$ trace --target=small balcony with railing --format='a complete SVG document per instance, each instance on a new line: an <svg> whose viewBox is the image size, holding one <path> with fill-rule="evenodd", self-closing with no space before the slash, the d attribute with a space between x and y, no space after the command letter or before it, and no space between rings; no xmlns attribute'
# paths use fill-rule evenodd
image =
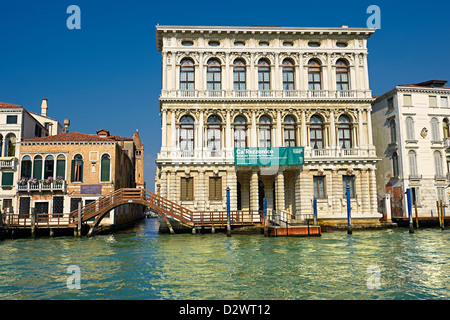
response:
<svg viewBox="0 0 450 320"><path fill-rule="evenodd" d="M0 157L0 169L14 169L17 164L17 158L13 157Z"/></svg>
<svg viewBox="0 0 450 320"><path fill-rule="evenodd" d="M17 181L17 192L43 192L48 191L53 192L58 191L66 193L67 188L67 182L63 179L47 179L39 180L31 178L22 178Z"/></svg>
<svg viewBox="0 0 450 320"><path fill-rule="evenodd" d="M173 90L163 89L161 92L160 98L167 99L175 98L192 99L209 99L213 98L230 99L256 99L254 98L263 99L345 99L371 98L371 90Z"/></svg>

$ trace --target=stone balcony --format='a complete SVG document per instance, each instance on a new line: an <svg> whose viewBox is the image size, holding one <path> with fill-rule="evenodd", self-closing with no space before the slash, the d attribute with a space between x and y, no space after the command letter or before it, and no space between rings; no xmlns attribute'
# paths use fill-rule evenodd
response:
<svg viewBox="0 0 450 320"><path fill-rule="evenodd" d="M0 157L0 169L14 169L17 163L17 159L14 157Z"/></svg>
<svg viewBox="0 0 450 320"><path fill-rule="evenodd" d="M61 191L65 193L67 189L67 183L66 181L58 182L55 181L50 183L41 181L40 182L34 183L31 182L27 182L23 184L18 183L17 186L17 191L20 192L43 192L48 191L52 192L57 191Z"/></svg>
<svg viewBox="0 0 450 320"><path fill-rule="evenodd" d="M268 99L266 100L275 99L339 99L372 99L372 94L370 90L311 90L242 90L238 91L234 90L162 90L161 92L160 99L184 99L188 100L205 99L228 99L232 100L237 99Z"/></svg>
<svg viewBox="0 0 450 320"><path fill-rule="evenodd" d="M167 162L174 163L223 163L234 164L234 149L226 150L225 148L221 150L173 150L161 151L157 156L157 161L163 163ZM305 147L305 162L309 162L317 160L328 159L353 160L357 160L361 158L376 158L376 153L375 149L366 147L362 148L356 148L342 149L338 147L322 149L310 149L309 147Z"/></svg>

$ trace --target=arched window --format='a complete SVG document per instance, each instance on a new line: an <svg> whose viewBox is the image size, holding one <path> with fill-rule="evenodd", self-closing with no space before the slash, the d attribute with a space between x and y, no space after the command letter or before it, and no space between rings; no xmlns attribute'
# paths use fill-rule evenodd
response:
<svg viewBox="0 0 450 320"><path fill-rule="evenodd" d="M240 115L235 117L234 122L234 147L237 148L246 148L247 146L247 141L246 137L247 133L247 121L245 117Z"/></svg>
<svg viewBox="0 0 450 320"><path fill-rule="evenodd" d="M71 181L74 182L83 182L83 158L81 154L76 154L73 159L72 161L71 176Z"/></svg>
<svg viewBox="0 0 450 320"><path fill-rule="evenodd" d="M211 156L218 156L220 155L221 147L221 121L220 117L216 115L211 115L207 120L207 147L211 152Z"/></svg>
<svg viewBox="0 0 450 320"><path fill-rule="evenodd" d="M287 147L295 147L296 145L296 122L295 118L291 115L287 115L284 119L284 146Z"/></svg>
<svg viewBox="0 0 450 320"><path fill-rule="evenodd" d="M344 91L349 90L349 76L348 65L344 60L340 59L336 62L336 86L338 91Z"/></svg>
<svg viewBox="0 0 450 320"><path fill-rule="evenodd" d="M270 89L270 66L269 62L265 59L260 59L258 63L258 89L263 92L260 93L264 96L269 94L268 92Z"/></svg>
<svg viewBox="0 0 450 320"><path fill-rule="evenodd" d="M338 134L339 146L343 149L348 149L352 148L352 125L349 117L345 115L341 115L338 119Z"/></svg>
<svg viewBox="0 0 450 320"><path fill-rule="evenodd" d="M265 115L264 115L260 117L259 122L259 147L271 148L271 126L272 122L270 117Z"/></svg>
<svg viewBox="0 0 450 320"><path fill-rule="evenodd" d="M315 115L311 117L310 122L310 147L313 149L324 149L323 125L323 121L321 117L317 115Z"/></svg>
<svg viewBox="0 0 450 320"><path fill-rule="evenodd" d="M32 164L31 157L27 155L23 157L21 163L21 178L31 178L32 170Z"/></svg>
<svg viewBox="0 0 450 320"><path fill-rule="evenodd" d="M189 157L193 156L194 144L194 119L190 116L183 116L180 120L180 135L179 139L180 143L180 148L182 152L182 156L189 156Z"/></svg>
<svg viewBox="0 0 450 320"><path fill-rule="evenodd" d="M109 182L110 180L110 168L111 170L110 161L110 155L108 154L103 154L101 158L101 174L100 181L103 182Z"/></svg>
<svg viewBox="0 0 450 320"><path fill-rule="evenodd" d="M446 117L443 121L443 130L444 138L449 138L450 136L449 125L449 121Z"/></svg>
<svg viewBox="0 0 450 320"><path fill-rule="evenodd" d="M411 117L407 117L405 121L406 127L406 136L407 140L413 140L415 139L414 126L414 122L412 118Z"/></svg>
<svg viewBox="0 0 450 320"><path fill-rule="evenodd" d="M413 177L417 177L418 175L417 164L417 160L415 151L412 150L408 152L409 168L410 175Z"/></svg>
<svg viewBox="0 0 450 320"><path fill-rule="evenodd" d="M221 67L220 62L216 59L211 59L208 61L207 68L207 89L209 92L209 96L213 97L217 97L220 96L221 84Z"/></svg>
<svg viewBox="0 0 450 320"><path fill-rule="evenodd" d="M41 180L42 178L43 161L42 156L38 155L37 154L34 158L33 163L33 178L37 180Z"/></svg>
<svg viewBox="0 0 450 320"><path fill-rule="evenodd" d="M321 89L321 67L318 61L314 59L313 59L308 62L308 88L311 92L311 96L315 97L316 96L320 96L318 91L322 90Z"/></svg>
<svg viewBox="0 0 450 320"><path fill-rule="evenodd" d="M439 123L437 118L432 118L431 121L431 127L432 141L438 141L440 140L440 136Z"/></svg>
<svg viewBox="0 0 450 320"><path fill-rule="evenodd" d="M392 156L392 165L393 177L398 177L399 173L398 159L398 155L397 152L394 152Z"/></svg>
<svg viewBox="0 0 450 320"><path fill-rule="evenodd" d="M290 59L285 59L282 64L282 70L283 86L283 90L288 91L296 90L295 89L295 80L294 82L295 76L294 65Z"/></svg>
<svg viewBox="0 0 450 320"><path fill-rule="evenodd" d="M195 79L194 62L190 59L185 58L181 61L180 72L180 90L183 91L183 95L186 96L193 96L195 87Z"/></svg>
<svg viewBox="0 0 450 320"><path fill-rule="evenodd" d="M240 97L241 96L245 96L246 84L246 69L245 62L241 59L237 59L234 61L233 72L233 88L235 92L236 96Z"/></svg>
<svg viewBox="0 0 450 320"><path fill-rule="evenodd" d="M436 177L441 177L443 176L442 161L442 157L440 152L439 151L435 151L433 155L434 157L435 169Z"/></svg>
<svg viewBox="0 0 450 320"><path fill-rule="evenodd" d="M44 179L48 179L49 177L54 178L54 157L51 155L47 155L49 156L46 156L44 164Z"/></svg>
<svg viewBox="0 0 450 320"><path fill-rule="evenodd" d="M397 139L396 138L396 128L395 121L393 120L391 120L389 124L390 129L390 133L391 143L396 143Z"/></svg>
<svg viewBox="0 0 450 320"><path fill-rule="evenodd" d="M56 173L56 178L65 180L66 176L65 172L66 170L66 157L63 155L59 155L57 156Z"/></svg>
<svg viewBox="0 0 450 320"><path fill-rule="evenodd" d="M5 142L5 149L4 153L5 157L14 157L15 155L16 138L15 134L11 133L9 133L6 135Z"/></svg>

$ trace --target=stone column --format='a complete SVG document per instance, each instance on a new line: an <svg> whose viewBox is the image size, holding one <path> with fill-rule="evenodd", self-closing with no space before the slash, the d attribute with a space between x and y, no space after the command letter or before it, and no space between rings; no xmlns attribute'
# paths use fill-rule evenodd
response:
<svg viewBox="0 0 450 320"><path fill-rule="evenodd" d="M167 198L167 174L165 170L161 170L160 187L160 196L164 198Z"/></svg>
<svg viewBox="0 0 450 320"><path fill-rule="evenodd" d="M306 117L306 112L304 111L302 111L301 116L302 117L301 119L302 123L301 121L302 138L301 136L302 142L302 146L305 147L308 145L307 142L307 134Z"/></svg>
<svg viewBox="0 0 450 320"><path fill-rule="evenodd" d="M225 191L228 186L230 189L230 209L233 211L237 210L237 179L236 172L233 166L229 170L227 170L226 182ZM224 200L226 203L226 190Z"/></svg>
<svg viewBox="0 0 450 320"><path fill-rule="evenodd" d="M303 169L300 169L296 171L295 176L294 186L295 186L295 212L293 212L297 219L300 217L296 215L298 214L296 213L301 213L301 207L302 201L301 194L302 190L301 177L301 170Z"/></svg>
<svg viewBox="0 0 450 320"><path fill-rule="evenodd" d="M253 211L258 211L259 209L259 198L258 177L258 169L252 169L250 179L250 210Z"/></svg>
<svg viewBox="0 0 450 320"><path fill-rule="evenodd" d="M359 147L365 146L366 144L364 136L363 122L362 111L360 107L358 110L358 122L359 140Z"/></svg>
<svg viewBox="0 0 450 320"><path fill-rule="evenodd" d="M241 206L242 210L249 210L250 208L250 197L249 199L250 191L250 185L249 172L244 172L240 173L241 194Z"/></svg>
<svg viewBox="0 0 450 320"><path fill-rule="evenodd" d="M362 196L362 214L366 215L366 214L370 213L370 202L369 191L370 193L369 186L369 180L367 168L360 171L362 172L361 173L362 187L363 191Z"/></svg>
<svg viewBox="0 0 450 320"><path fill-rule="evenodd" d="M280 147L283 145L282 140L282 128L281 113L279 110L277 113L277 120L276 137L276 143L275 147Z"/></svg>
<svg viewBox="0 0 450 320"><path fill-rule="evenodd" d="M163 110L162 113L162 136L161 151L166 151L167 147L167 114L166 110Z"/></svg>
<svg viewBox="0 0 450 320"><path fill-rule="evenodd" d="M200 167L198 171L198 182L196 190L193 191L197 193L195 194L194 195L194 199L197 199L197 209L198 211L202 211L206 210L206 202L208 199L208 195L207 178L205 174L205 169L204 167Z"/></svg>
<svg viewBox="0 0 450 320"><path fill-rule="evenodd" d="M337 145L336 140L336 131L335 122L334 111L331 111L330 114L330 132L331 148L335 150Z"/></svg>
<svg viewBox="0 0 450 320"><path fill-rule="evenodd" d="M172 151L175 151L177 148L177 144L176 127L176 123L175 112L173 109L171 112L171 126L170 124L171 130L171 141L170 146Z"/></svg>
<svg viewBox="0 0 450 320"><path fill-rule="evenodd" d="M371 208L370 213L372 214L376 214L378 211L377 193L376 182L376 176L375 172L376 168L375 167L371 169L370 170L370 206Z"/></svg>
<svg viewBox="0 0 450 320"><path fill-rule="evenodd" d="M367 119L368 129L367 127L368 133L368 144L369 146L373 146L373 136L372 127L371 112L372 108L370 106L367 110Z"/></svg>
<svg viewBox="0 0 450 320"><path fill-rule="evenodd" d="M279 170L276 175L276 209L282 211L286 210L285 209L285 200L284 179L284 170L280 169Z"/></svg>
<svg viewBox="0 0 450 320"><path fill-rule="evenodd" d="M256 119L256 115L255 111L252 111L251 118L252 123L251 124L250 135L250 139L251 143L250 147L256 147L258 146L257 137L257 130Z"/></svg>
<svg viewBox="0 0 450 320"><path fill-rule="evenodd" d="M333 170L331 171L333 187L332 200L332 210L331 214L335 215L336 214L341 214L343 213L341 209L340 203L340 199L343 199L343 189L341 176L337 170ZM345 198L345 202L346 204L346 200ZM339 187L342 186L342 188Z"/></svg>

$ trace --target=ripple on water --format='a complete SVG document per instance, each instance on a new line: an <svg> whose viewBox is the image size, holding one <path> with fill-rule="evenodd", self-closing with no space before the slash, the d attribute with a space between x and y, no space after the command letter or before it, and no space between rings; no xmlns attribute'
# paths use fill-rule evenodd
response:
<svg viewBox="0 0 450 320"><path fill-rule="evenodd" d="M317 238L267 238L261 235L235 235L228 237L223 234L198 234L158 235L156 219L147 219L135 228L114 234L80 239L71 237L7 240L0 243L0 299L281 299L449 299L450 268L448 263L450 254L450 232L436 229L423 229L410 234L405 229L355 232L351 237L344 232L328 232ZM71 265L78 265L81 271L81 290L69 290L66 283L69 275L66 268ZM369 289L367 283L372 275L370 265L379 268L380 289Z"/></svg>

